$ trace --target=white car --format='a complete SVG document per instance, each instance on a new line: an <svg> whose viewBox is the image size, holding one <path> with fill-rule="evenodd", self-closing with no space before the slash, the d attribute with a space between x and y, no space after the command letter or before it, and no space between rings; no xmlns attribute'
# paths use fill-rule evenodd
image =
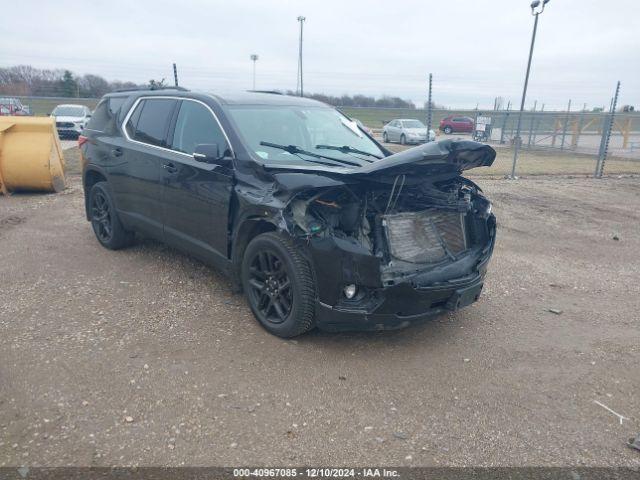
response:
<svg viewBox="0 0 640 480"><path fill-rule="evenodd" d="M383 129L383 140L385 143L392 142L398 142L402 144L417 144L434 141L436 136L435 131L431 129L427 141L427 129L425 125L418 120L412 119L396 119L385 125Z"/></svg>
<svg viewBox="0 0 640 480"><path fill-rule="evenodd" d="M57 105L52 112L51 116L55 117L56 123L56 128L60 137L69 136L78 137L82 132L91 117L91 110L87 107L83 105L71 104Z"/></svg>

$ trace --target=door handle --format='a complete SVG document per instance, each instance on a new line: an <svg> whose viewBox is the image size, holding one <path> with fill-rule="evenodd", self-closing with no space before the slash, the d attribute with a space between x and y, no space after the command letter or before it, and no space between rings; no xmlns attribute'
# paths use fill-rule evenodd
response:
<svg viewBox="0 0 640 480"><path fill-rule="evenodd" d="M113 157L118 157L122 156L123 152L120 148L115 148L111 150L111 153Z"/></svg>
<svg viewBox="0 0 640 480"><path fill-rule="evenodd" d="M170 173L176 173L178 170L176 166L172 163L168 163L162 165L164 169L165 169Z"/></svg>

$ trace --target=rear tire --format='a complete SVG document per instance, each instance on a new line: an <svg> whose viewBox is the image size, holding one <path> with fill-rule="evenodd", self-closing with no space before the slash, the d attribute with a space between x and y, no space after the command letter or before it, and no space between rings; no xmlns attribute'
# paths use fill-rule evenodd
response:
<svg viewBox="0 0 640 480"><path fill-rule="evenodd" d="M295 248L290 240L281 234L270 232L258 236L251 241L244 254L241 269L241 277L244 291L253 314L262 326L271 333L282 338L291 338L302 334L315 327L315 282L310 265L306 260Z"/></svg>
<svg viewBox="0 0 640 480"><path fill-rule="evenodd" d="M452 132L452 128L449 126L445 126L443 130L445 134L451 134Z"/></svg>
<svg viewBox="0 0 640 480"><path fill-rule="evenodd" d="M103 181L93 185L89 195L89 209L92 227L97 238L101 245L108 249L115 250L123 248L132 244L134 239L134 233L127 230L123 226L117 214L108 183Z"/></svg>

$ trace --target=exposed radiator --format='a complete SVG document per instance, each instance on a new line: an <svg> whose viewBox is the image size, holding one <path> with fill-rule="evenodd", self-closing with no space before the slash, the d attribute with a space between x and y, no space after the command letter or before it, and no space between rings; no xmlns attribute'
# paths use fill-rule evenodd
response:
<svg viewBox="0 0 640 480"><path fill-rule="evenodd" d="M389 215L385 215L382 217L391 256L396 259L413 263L436 263L449 256L455 256L467 249L467 241L464 220L464 213L442 210L428 210L420 212L407 212Z"/></svg>

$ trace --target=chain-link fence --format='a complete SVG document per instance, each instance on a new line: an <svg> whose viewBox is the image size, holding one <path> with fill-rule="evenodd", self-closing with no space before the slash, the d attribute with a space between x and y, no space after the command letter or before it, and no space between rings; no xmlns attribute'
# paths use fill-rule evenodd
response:
<svg viewBox="0 0 640 480"><path fill-rule="evenodd" d="M640 174L640 114L632 112L616 112L612 122L610 112L524 111L521 120L521 147L516 171L516 175L574 174L594 175L605 144L607 148L607 159L603 174ZM518 112L509 110L491 111L434 109L432 113L432 127L438 134L438 138L472 138L479 116L488 117L487 138L483 140L495 147L498 153L496 160L491 168L476 170L473 174L502 176L511 174L513 159L513 148L517 128ZM427 111L422 109L373 108L363 107L338 107L346 114L361 121L373 130L374 135L381 141L384 125L395 119L417 119L426 123ZM79 104L94 108L100 99L91 98L44 97L18 97L33 115L48 115L58 104ZM390 144L391 149L400 149L405 147ZM609 123L611 127L607 145L607 134Z"/></svg>
<svg viewBox="0 0 640 480"><path fill-rule="evenodd" d="M520 132L521 146L515 175L572 174L594 175L603 147L607 147L605 174L640 174L640 114L632 112L616 112L611 123L611 112L524 111L522 115ZM498 157L490 169L479 169L473 174L511 175L513 160L513 147L515 142L519 111L444 110L437 109L432 112L432 127L438 134L438 138L472 138L479 116L488 118L487 137L481 140L497 148ZM394 119L416 119L426 122L427 110L411 109L357 108L349 107L340 109L350 116L358 119L374 130L374 135L381 139L384 125ZM390 145L391 150L404 147Z"/></svg>

